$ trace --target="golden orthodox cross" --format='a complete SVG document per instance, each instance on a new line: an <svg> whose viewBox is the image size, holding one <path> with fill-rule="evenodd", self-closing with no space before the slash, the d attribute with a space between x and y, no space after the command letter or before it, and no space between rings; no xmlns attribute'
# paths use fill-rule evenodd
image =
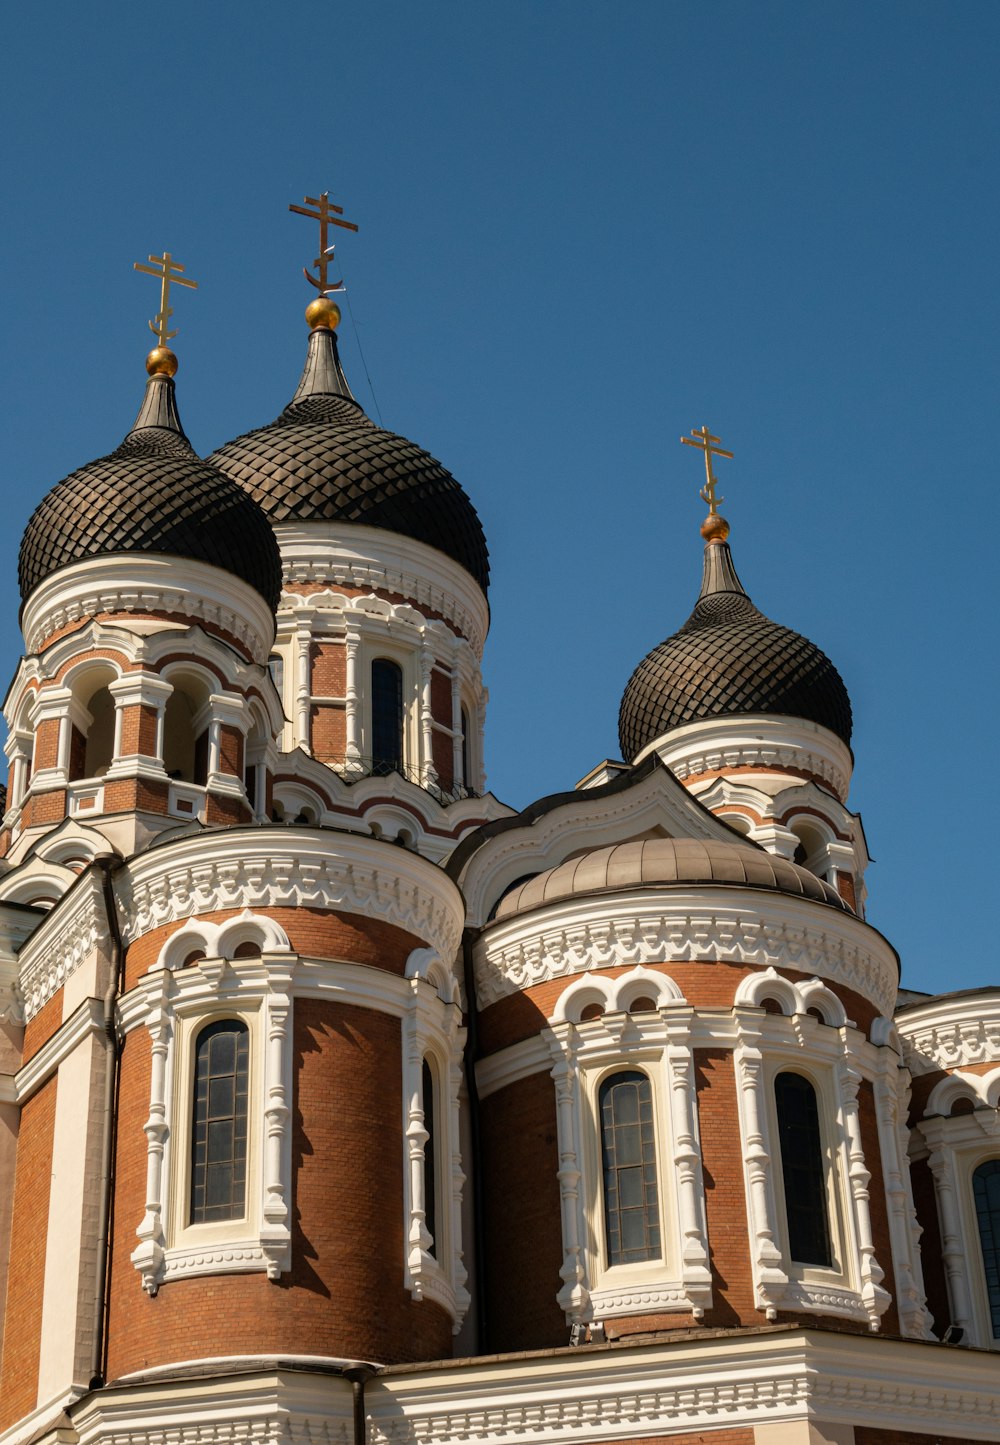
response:
<svg viewBox="0 0 1000 1445"><path fill-rule="evenodd" d="M199 283L183 277L184 267L174 261L168 251L161 256L151 255L147 258L151 264L134 263L134 270L154 276L161 280L161 298L160 311L154 320L147 322L151 330L157 337L159 346L163 347L178 334L176 330L172 332L168 330L169 317L174 313L169 305L169 295L171 283L196 290Z"/></svg>
<svg viewBox="0 0 1000 1445"><path fill-rule="evenodd" d="M699 429L693 430L690 437L682 437L680 443L701 449L704 453L706 472L706 487L699 492L700 498L709 505L711 515L716 516L718 505L726 499L716 496L717 480L712 472L711 459L713 455L733 459L733 452L721 449L719 437L710 434L706 425Z"/></svg>
<svg viewBox="0 0 1000 1445"><path fill-rule="evenodd" d="M328 227L332 225L356 232L359 226L342 219L344 209L330 202L328 192L323 192L319 198L304 197L305 206L289 205L289 211L320 221L319 255L314 262L318 269L318 277L311 274L307 268L303 268L303 273L307 281L323 294L344 288L342 281L328 283L328 267L333 258L335 247L328 243ZM315 210L305 208L315 206Z"/></svg>

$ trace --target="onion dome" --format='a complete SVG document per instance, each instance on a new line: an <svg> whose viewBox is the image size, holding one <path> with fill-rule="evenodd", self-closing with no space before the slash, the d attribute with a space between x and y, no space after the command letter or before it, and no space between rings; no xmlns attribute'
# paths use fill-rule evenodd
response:
<svg viewBox="0 0 1000 1445"><path fill-rule="evenodd" d="M832 886L799 865L746 844L715 841L654 838L616 844L579 855L518 885L502 898L496 912L497 921L525 911L577 896L635 888L707 886L744 887L797 896L851 912Z"/></svg>
<svg viewBox="0 0 1000 1445"><path fill-rule="evenodd" d="M305 313L312 327L307 357L300 384L291 402L275 421L223 445L208 460L248 492L273 523L348 522L379 528L417 540L446 554L468 571L485 592L489 581L488 553L482 526L470 499L450 472L430 454L404 438L375 426L352 396L339 358L335 330L341 312L325 298L314 301Z"/></svg>
<svg viewBox="0 0 1000 1445"><path fill-rule="evenodd" d="M850 745L853 718L847 689L833 664L813 642L765 617L750 601L736 573L727 540L728 526L717 514L705 524L706 542L702 588L693 612L682 628L650 652L637 667L625 689L619 716L619 735L623 756L631 763L646 746L674 728L713 717L758 714L778 714L817 723Z"/></svg>
<svg viewBox="0 0 1000 1445"><path fill-rule="evenodd" d="M270 525L245 492L195 453L182 428L176 404L173 353L162 347L151 351L147 366L151 373L136 422L117 450L73 472L47 494L28 521L19 552L19 578L22 601L52 574L83 560L116 554L151 553L199 561L225 570L252 586L275 610L281 592L280 554Z"/></svg>

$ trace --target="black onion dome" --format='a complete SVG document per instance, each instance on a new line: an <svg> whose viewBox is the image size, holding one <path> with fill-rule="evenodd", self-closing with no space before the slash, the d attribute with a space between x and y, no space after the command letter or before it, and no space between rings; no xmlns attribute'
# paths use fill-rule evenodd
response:
<svg viewBox="0 0 1000 1445"><path fill-rule="evenodd" d="M306 365L296 396L275 421L224 444L208 460L246 490L273 523L331 521L379 527L432 546L460 564L486 592L489 578L488 552L481 522L468 496L450 472L430 454L404 438L375 426L351 395L338 359L335 332L322 328L312 331Z"/></svg>
<svg viewBox="0 0 1000 1445"><path fill-rule="evenodd" d="M659 838L627 841L586 852L525 881L504 895L496 910L497 920L573 897L636 888L701 886L705 885L759 889L805 898L847 912L851 911L832 886L799 865L746 843L700 840Z"/></svg>
<svg viewBox="0 0 1000 1445"><path fill-rule="evenodd" d="M225 570L251 585L275 610L281 591L280 554L271 528L261 511L242 489L195 453L183 431L176 408L173 379L156 374L149 379L144 401L134 427L115 451L73 472L47 494L28 521L19 552L19 583L23 601L49 576L75 563L109 554L150 553L200 561Z"/></svg>
<svg viewBox="0 0 1000 1445"><path fill-rule="evenodd" d="M700 595L691 616L681 629L650 652L637 667L625 689L619 716L619 736L623 755L630 763L650 742L683 725L711 717L750 714L780 714L810 721L825 727L850 746L852 727L851 705L845 685L830 659L810 640L770 620L755 607L740 584L727 542L709 542L705 549L704 578Z"/></svg>

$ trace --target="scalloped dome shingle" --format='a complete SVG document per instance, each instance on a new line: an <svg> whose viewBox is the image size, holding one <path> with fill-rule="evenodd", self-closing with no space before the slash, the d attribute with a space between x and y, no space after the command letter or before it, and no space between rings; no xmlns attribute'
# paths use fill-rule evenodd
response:
<svg viewBox="0 0 1000 1445"><path fill-rule="evenodd" d="M306 367L297 395L274 422L233 439L214 452L208 460L249 493L273 523L335 521L378 527L430 545L460 563L486 592L489 579L488 552L482 526L470 499L450 472L431 455L407 439L377 427L350 396L336 354L336 342L332 331L313 331Z"/></svg>
<svg viewBox="0 0 1000 1445"><path fill-rule="evenodd" d="M848 912L852 911L832 886L799 865L746 844L697 840L654 838L616 844L579 855L520 884L503 897L496 911L496 920L575 896L653 886L711 885L760 889L804 898Z"/></svg>
<svg viewBox="0 0 1000 1445"><path fill-rule="evenodd" d="M30 518L21 541L18 569L22 601L53 573L89 558L119 553L153 553L201 561L228 571L253 587L274 610L279 599L281 582L280 556L273 533L263 514L242 489L195 453L180 427L173 399L172 380L153 376L136 426L115 451L78 469L50 490Z"/></svg>
<svg viewBox="0 0 1000 1445"><path fill-rule="evenodd" d="M705 575L700 598L684 627L653 649L635 670L626 687L619 714L619 738L624 757L630 762L649 744L674 728L711 717L761 713L784 715L811 721L828 729L849 746L852 732L851 705L847 690L835 666L817 646L799 634L770 620L753 605L735 573L728 544L715 542L706 545Z"/></svg>

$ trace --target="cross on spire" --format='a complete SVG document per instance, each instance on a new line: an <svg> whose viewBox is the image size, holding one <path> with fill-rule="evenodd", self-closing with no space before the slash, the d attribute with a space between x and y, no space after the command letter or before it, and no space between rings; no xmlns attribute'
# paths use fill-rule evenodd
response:
<svg viewBox="0 0 1000 1445"><path fill-rule="evenodd" d="M179 333L168 330L169 318L174 314L169 304L170 285L173 284L197 290L198 282L183 277L184 267L174 261L170 253L165 251L162 256L151 255L147 258L152 265L146 265L138 262L134 263L134 270L157 277L161 282L161 293L160 310L155 319L148 322L150 329L156 336L160 347L166 347L168 341L174 338Z"/></svg>
<svg viewBox="0 0 1000 1445"><path fill-rule="evenodd" d="M313 264L317 267L318 275L314 277L307 268L303 268L304 278L322 294L343 289L342 279L331 284L328 280L328 268L333 259L335 246L328 243L328 227L332 225L356 232L359 226L342 219L344 209L330 202L329 192L323 192L319 198L304 197L305 206L289 204L289 211L319 221L319 254ZM317 209L306 209L313 206Z"/></svg>
<svg viewBox="0 0 1000 1445"><path fill-rule="evenodd" d="M726 499L716 495L717 480L712 472L711 459L713 455L732 460L734 453L721 448L719 437L712 435L704 424L700 429L692 430L691 437L681 437L681 443L702 450L704 454L706 473L706 484L699 494L702 500L709 504L710 516L716 516L718 512L718 505Z"/></svg>

